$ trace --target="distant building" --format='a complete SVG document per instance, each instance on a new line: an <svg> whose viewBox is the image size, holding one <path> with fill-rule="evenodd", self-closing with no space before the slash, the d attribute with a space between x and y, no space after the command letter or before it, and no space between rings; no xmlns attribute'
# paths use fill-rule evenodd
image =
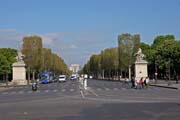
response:
<svg viewBox="0 0 180 120"><path fill-rule="evenodd" d="M79 64L71 64L70 69L73 73L79 73L77 72L81 69L80 68Z"/></svg>

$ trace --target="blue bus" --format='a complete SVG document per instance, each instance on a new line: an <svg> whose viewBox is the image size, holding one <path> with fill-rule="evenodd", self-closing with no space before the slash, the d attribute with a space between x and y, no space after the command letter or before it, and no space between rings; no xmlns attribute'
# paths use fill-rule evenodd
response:
<svg viewBox="0 0 180 120"><path fill-rule="evenodd" d="M41 83L43 84L47 84L52 82L52 76L51 72L45 71L46 72L42 72L41 75Z"/></svg>

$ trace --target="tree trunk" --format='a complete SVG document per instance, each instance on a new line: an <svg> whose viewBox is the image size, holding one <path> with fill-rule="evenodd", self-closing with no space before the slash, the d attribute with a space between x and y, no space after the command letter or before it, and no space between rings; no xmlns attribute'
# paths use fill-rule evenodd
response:
<svg viewBox="0 0 180 120"><path fill-rule="evenodd" d="M8 74L6 72L6 78L5 76L6 83L6 87L8 87Z"/></svg>
<svg viewBox="0 0 180 120"><path fill-rule="evenodd" d="M33 81L35 81L35 72L33 70Z"/></svg>
<svg viewBox="0 0 180 120"><path fill-rule="evenodd" d="M30 70L28 70L28 86L30 83Z"/></svg>
<svg viewBox="0 0 180 120"><path fill-rule="evenodd" d="M129 65L129 80L131 80L131 65Z"/></svg>

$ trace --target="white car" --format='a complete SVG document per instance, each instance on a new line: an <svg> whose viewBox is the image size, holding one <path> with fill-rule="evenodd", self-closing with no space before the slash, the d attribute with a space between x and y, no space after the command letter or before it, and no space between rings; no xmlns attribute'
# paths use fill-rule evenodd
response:
<svg viewBox="0 0 180 120"><path fill-rule="evenodd" d="M59 82L65 82L66 80L66 75L59 75Z"/></svg>

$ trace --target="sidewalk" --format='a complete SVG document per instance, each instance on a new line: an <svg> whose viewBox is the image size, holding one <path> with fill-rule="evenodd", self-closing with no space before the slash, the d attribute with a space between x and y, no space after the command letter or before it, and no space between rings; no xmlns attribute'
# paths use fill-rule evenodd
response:
<svg viewBox="0 0 180 120"><path fill-rule="evenodd" d="M158 80L156 84L154 81L150 80L150 86L162 87L167 88L176 89L180 89L180 80L178 84L174 81L168 81L162 80Z"/></svg>
<svg viewBox="0 0 180 120"><path fill-rule="evenodd" d="M13 87L0 87L0 92L5 91L12 88Z"/></svg>

